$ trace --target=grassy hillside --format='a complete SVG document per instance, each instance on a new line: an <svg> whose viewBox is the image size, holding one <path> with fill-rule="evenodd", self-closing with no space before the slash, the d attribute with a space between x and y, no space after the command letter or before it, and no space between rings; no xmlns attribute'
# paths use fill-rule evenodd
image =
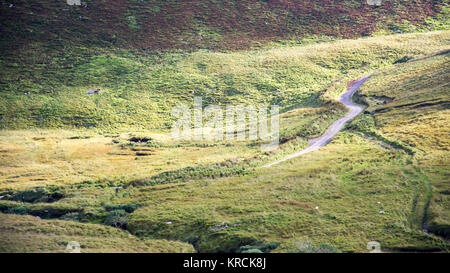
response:
<svg viewBox="0 0 450 273"><path fill-rule="evenodd" d="M328 146L270 169L259 169L247 176L184 184L171 187L152 187L152 196L140 195L140 200L146 204L134 213L129 228L136 234L156 235L165 238L182 238L196 233L194 242L201 251L218 251L216 245L225 245L236 237L240 237L244 245L249 238L263 238L267 241L282 241L278 251L364 251L367 242L374 240L380 242L384 251L424 251L449 250L449 245L445 241L421 231L429 231L448 237L448 142L449 138L448 91L448 53L438 53L438 55L398 64L375 73L362 88L360 99L369 104L366 113L349 126L350 131L341 133ZM160 229L159 223L163 218L175 221L172 229ZM156 208L169 212L163 215L155 213ZM216 225L220 228L217 232L210 231Z"/></svg>
<svg viewBox="0 0 450 273"><path fill-rule="evenodd" d="M387 69L375 74L372 80L363 87L360 93L360 99L368 105L367 112L356 121L363 132L391 142L414 153L414 167L419 170L427 187L426 205L423 223L425 229L445 237L449 238L449 221L450 217L448 191L450 185L448 168L450 163L449 152L450 143L449 112L450 99L449 94L449 81L450 77L449 58L450 54L448 50L439 53L433 57L416 60Z"/></svg>
<svg viewBox="0 0 450 273"><path fill-rule="evenodd" d="M96 130L31 130L21 131L3 130L0 140L2 161L0 211L9 214L28 214L41 217L43 223L58 223L102 228L101 224L125 229L138 238L175 240L190 243L200 252L365 252L369 241L379 241L383 251L448 251L450 247L443 238L422 231L430 231L445 237L448 224L447 178L448 174L448 52L448 31L439 32L358 39L295 47L231 53L196 52L182 57L177 66L184 74L199 75L195 63L202 59L207 66L202 75L211 78L222 70L244 77L240 84L251 82L249 60L267 75L278 75L284 70L285 80L273 81L281 86L289 86L301 79L311 87L306 96L288 103L281 117L282 139L286 140L278 152L262 154L251 142L233 143L177 142L172 140L163 132L120 133L97 135ZM254 168L305 146L309 138L319 134L344 111L334 100L350 80L380 67L362 88L357 100L368 105L364 114L356 119L327 146L269 169ZM265 101L267 97L238 94L221 102ZM141 143L132 141L133 137L148 137L151 141ZM320 86L315 85L320 79L329 79ZM281 101L290 102L291 93ZM297 72L285 71L286 66ZM11 243L9 249L18 249Z"/></svg>
<svg viewBox="0 0 450 273"><path fill-rule="evenodd" d="M118 253L116 252L137 253L147 252L156 253L165 253L182 252L189 253L194 251L191 245L185 243L162 240L155 240L139 239L124 231L111 227L96 225L79 223L71 221L51 220L42 220L36 217L19 215L6 214L0 213L0 253L7 253L11 252L32 253L42 252L47 253L58 253L71 252L65 248L69 242L75 241L80 243L80 251L84 253L94 252L97 253Z"/></svg>
<svg viewBox="0 0 450 273"><path fill-rule="evenodd" d="M100 131L113 132L134 130L169 129L174 120L171 116L172 106L179 104L192 105L194 96L202 96L204 104L251 103L279 104L283 111L302 103L313 102L314 106L322 106L328 98L321 102L314 97L336 83L339 93L342 84L353 77L393 63L403 58L420 57L437 51L448 45L448 31L427 33L384 36L292 47L224 53L204 51L183 54L167 53L152 55L126 50L104 50L93 47L85 52L75 51L61 52L62 56L53 57L48 60L24 67L20 62L2 62L0 105L0 129L50 128L94 128ZM91 88L101 88L101 94L86 94ZM37 59L44 56L34 55Z"/></svg>
<svg viewBox="0 0 450 273"><path fill-rule="evenodd" d="M2 1L0 12L2 19L0 26L0 88L1 92L0 117L0 129L49 128L97 128L107 131L167 128L171 125L170 111L173 105L192 101L193 94L203 96L206 103L218 102L225 103L240 101L277 103L287 108L309 96L328 87L336 78L341 78L353 71L369 70L391 63L405 55L429 53L427 47L419 47L422 52L410 52L405 40L392 46L387 42L374 45L346 45L334 44L334 59L326 57L329 47L314 47L288 51L291 57L282 50L247 51L234 53L221 53L205 51L186 53L198 49L246 49L255 44L277 47L331 41L337 37L357 37L378 34L444 29L448 27L448 8L445 1L383 1L382 6L370 6L364 1L227 1L83 1L81 6L71 6L62 1L39 0L35 1ZM102 88L102 95L85 95L91 88ZM318 51L314 56L308 56L310 51ZM353 52L355 46L361 51Z"/></svg>
<svg viewBox="0 0 450 273"><path fill-rule="evenodd" d="M102 94L86 95L89 85L74 87L64 85L54 93L40 93L3 92L0 96L4 98L0 104L3 116L0 126L4 129L37 127L35 130L20 131L2 130L0 136L1 178L5 187L16 188L46 184L73 183L89 180L101 180L126 182L188 167L214 164L235 165L244 159L260 156L266 161L268 156L281 156L306 145L308 139L320 135L330 123L344 113L343 107L335 102L337 95L344 90L347 82L380 67L384 67L404 58L419 58L446 48L449 40L448 31L428 33L386 36L293 47L230 53L197 52L178 56L176 63L170 63L171 58L161 56L159 64L150 65L151 57L139 57L140 61L150 63L141 70L145 77L140 77L138 72L126 75L112 83L107 83L115 74L103 70L101 65L89 70L84 64L81 75L100 72L110 90L106 89ZM186 143L173 141L165 128L172 126L171 106L177 103L192 105L193 92L203 97L204 105L211 103L280 103L284 112L280 119L282 149L276 155L260 155L259 146L252 142ZM71 74L70 70L56 70L52 73L61 73L60 77L40 78L39 84L50 86L52 82ZM153 141L141 144L130 141L133 136L150 137ZM85 129L67 130L46 130L45 127L90 127ZM20 81L13 81L16 74L5 74L11 86L20 86ZM232 88L237 93L227 95Z"/></svg>
<svg viewBox="0 0 450 273"><path fill-rule="evenodd" d="M81 6L70 6L64 1L37 0L0 1L0 221L0 252L64 252L68 241L78 241L85 252L367 252L367 242L379 241L383 251L449 251L449 110L449 60L450 40L448 0L386 0L379 6L369 6L365 0L329 0L161 1L157 0L81 1ZM202 97L204 107L213 104L263 104L280 106L280 145L277 151L260 152L260 141L179 141L171 138L170 129L175 120L171 115L173 106L183 104L192 107L194 95ZM366 109L327 145L320 149L267 169L261 166L306 147L309 140L320 135L347 110L336 100L351 80L373 73L355 97ZM91 89L100 89L99 93L87 94Z"/></svg>

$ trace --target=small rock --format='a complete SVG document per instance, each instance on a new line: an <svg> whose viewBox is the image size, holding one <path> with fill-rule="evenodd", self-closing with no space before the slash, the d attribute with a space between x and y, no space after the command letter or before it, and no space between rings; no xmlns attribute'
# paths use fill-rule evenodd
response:
<svg viewBox="0 0 450 273"><path fill-rule="evenodd" d="M222 223L218 225L211 230L216 231L226 228L228 228L228 225L225 224L225 222L222 222Z"/></svg>
<svg viewBox="0 0 450 273"><path fill-rule="evenodd" d="M96 88L94 89L92 89L88 91L87 92L88 95L97 94L99 94L101 90L102 89Z"/></svg>

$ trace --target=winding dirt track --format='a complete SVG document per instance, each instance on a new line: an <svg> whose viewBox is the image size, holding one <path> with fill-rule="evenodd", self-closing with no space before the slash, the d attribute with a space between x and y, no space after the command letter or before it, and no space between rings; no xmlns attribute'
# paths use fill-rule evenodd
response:
<svg viewBox="0 0 450 273"><path fill-rule="evenodd" d="M341 131L345 124L347 122L362 112L363 108L355 104L351 101L352 96L359 88L371 75L367 75L352 82L351 82L349 86L345 92L339 97L339 101L344 104L349 111L347 114L336 121L330 126L326 133L319 137L311 140L308 147L298 152L289 155L281 159L263 166L261 167L265 168L269 167L299 156L310 152L318 149L330 142L333 137L340 131Z"/></svg>

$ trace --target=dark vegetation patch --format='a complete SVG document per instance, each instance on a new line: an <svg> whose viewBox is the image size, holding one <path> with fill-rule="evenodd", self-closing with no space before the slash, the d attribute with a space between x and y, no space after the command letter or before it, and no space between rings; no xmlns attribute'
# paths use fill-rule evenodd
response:
<svg viewBox="0 0 450 273"><path fill-rule="evenodd" d="M81 213L84 209L74 208L68 208L52 206L40 206L34 205L15 202L10 202L2 201L0 204L0 211L4 213L16 214L37 216L43 219L55 219L67 214L72 213Z"/></svg>
<svg viewBox="0 0 450 273"><path fill-rule="evenodd" d="M408 62L409 60L413 59L412 57L408 56L402 56L404 57L400 58L393 62L393 64L396 64Z"/></svg>
<svg viewBox="0 0 450 273"><path fill-rule="evenodd" d="M81 189L94 187L95 188L119 188L123 186L124 186L124 182L115 180L99 179L101 180L88 180L68 186L67 185L67 189L71 191Z"/></svg>
<svg viewBox="0 0 450 273"><path fill-rule="evenodd" d="M72 140L76 139L88 139L92 137L93 136L74 136L67 138Z"/></svg>
<svg viewBox="0 0 450 273"><path fill-rule="evenodd" d="M444 238L448 240L449 238L450 240L450 225L441 223L432 222L428 224L428 232L432 233L436 235Z"/></svg>
<svg viewBox="0 0 450 273"><path fill-rule="evenodd" d="M6 193L1 195L5 195L4 196L3 200L8 200L21 202L32 203L52 203L57 201L65 197L66 193L61 187L36 187L29 189L13 193Z"/></svg>
<svg viewBox="0 0 450 273"><path fill-rule="evenodd" d="M126 229L127 222L129 217L129 214L135 211L140 205L136 203L118 204L109 204L104 206L103 209L86 211L82 208L76 208L59 205L24 203L21 201L5 200L0 202L0 211L4 213L36 216L45 219L58 219L63 220L84 222L101 223L123 229ZM28 200L35 200L34 198Z"/></svg>
<svg viewBox="0 0 450 273"><path fill-rule="evenodd" d="M118 144L122 149L130 149L133 151L145 151L143 150L152 151L148 148L157 148L161 147L161 144L160 144L150 137L138 137L134 136L125 141L123 141L116 139L112 141L114 144Z"/></svg>
<svg viewBox="0 0 450 273"><path fill-rule="evenodd" d="M82 221L83 217L83 215L79 212L70 212L65 214L60 217L61 220L72 221Z"/></svg>
<svg viewBox="0 0 450 273"><path fill-rule="evenodd" d="M109 211L103 223L104 224L110 226L116 227L117 228L126 229L129 217L128 213L124 210L120 209Z"/></svg>
<svg viewBox="0 0 450 273"><path fill-rule="evenodd" d="M136 152L136 156L148 156L152 155L152 153L140 152Z"/></svg>
<svg viewBox="0 0 450 273"><path fill-rule="evenodd" d="M123 210L128 213L131 213L135 211L140 205L136 203L129 203L127 204L115 204L105 205L104 207L106 211L110 212L116 210Z"/></svg>
<svg viewBox="0 0 450 273"><path fill-rule="evenodd" d="M378 104L385 104L389 103L393 101L393 98L386 96L371 96L372 101L373 100Z"/></svg>
<svg viewBox="0 0 450 273"><path fill-rule="evenodd" d="M152 138L148 137L132 137L128 140L131 142L138 143L147 143L153 140Z"/></svg>

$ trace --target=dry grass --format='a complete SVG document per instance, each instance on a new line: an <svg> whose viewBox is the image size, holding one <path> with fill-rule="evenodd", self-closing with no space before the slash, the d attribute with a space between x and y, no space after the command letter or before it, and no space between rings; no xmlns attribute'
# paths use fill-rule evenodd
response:
<svg viewBox="0 0 450 273"><path fill-rule="evenodd" d="M194 166L209 163L218 163L239 157L251 157L259 152L259 147L247 146L245 142L232 145L204 146L192 144L177 147L178 142L170 140L168 135L138 133L133 135L143 135L153 137L163 147L123 147L120 143L129 143L128 139L134 134L124 134L114 137L96 135L85 131L37 130L35 131L1 131L0 136L0 145L1 169L0 174L1 188L17 189L21 188L46 185L65 185L90 180L127 181L151 176L161 172L179 169L189 166ZM90 138L70 139L82 135ZM137 156L140 152L147 156ZM115 144L113 140L119 143Z"/></svg>

